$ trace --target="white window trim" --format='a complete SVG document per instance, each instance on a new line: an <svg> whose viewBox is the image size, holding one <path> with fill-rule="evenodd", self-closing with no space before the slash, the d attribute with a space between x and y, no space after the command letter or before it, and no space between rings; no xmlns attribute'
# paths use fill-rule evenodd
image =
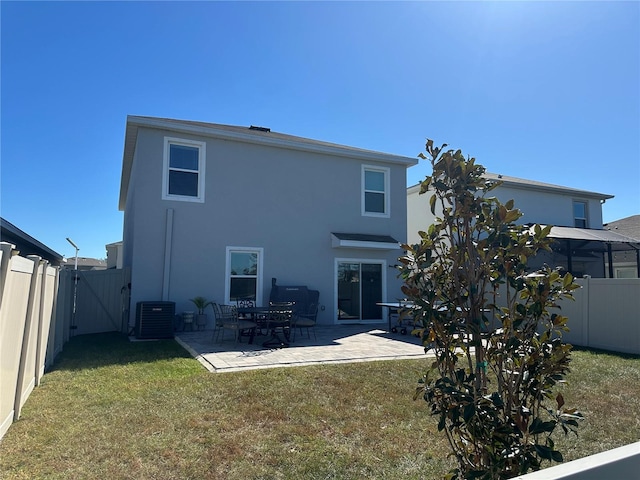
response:
<svg viewBox="0 0 640 480"><path fill-rule="evenodd" d="M362 216L367 216L385 218L390 218L390 170L388 167L384 167L368 165L362 165L361 174L361 212ZM384 176L384 213L372 212L366 211L365 191L365 172L367 171L383 172Z"/></svg>
<svg viewBox="0 0 640 480"><path fill-rule="evenodd" d="M622 266L618 267L614 267L614 278L627 279L633 279L637 278L637 268L634 266ZM629 272L632 276L620 275L624 272Z"/></svg>
<svg viewBox="0 0 640 480"><path fill-rule="evenodd" d="M580 217L576 217L575 210L575 205L579 203L580 204L584 205L585 217L579 219L584 220L585 224L585 229L588 229L590 224L589 219L589 205L588 201L579 199L573 199L572 203L572 207L573 227L578 228L583 228L581 227L576 227L576 221Z"/></svg>
<svg viewBox="0 0 640 480"><path fill-rule="evenodd" d="M263 264L264 248L260 247L238 247L228 246L226 249L225 272L225 285L224 304L230 304L230 285L231 267L230 256L231 252L237 252L258 253L258 269L256 287L256 305L261 306L263 303Z"/></svg>
<svg viewBox="0 0 640 480"><path fill-rule="evenodd" d="M205 199L205 178L206 156L206 143L198 141L171 137L164 137L163 163L162 196L162 200L171 200L204 203ZM198 171L198 196L172 195L168 193L169 184L170 148L170 144L175 144L199 148Z"/></svg>
<svg viewBox="0 0 640 480"><path fill-rule="evenodd" d="M386 301L387 295L387 261L383 259L351 258L335 258L334 263L333 286L334 291L333 294L334 298L333 319L333 324L345 324L345 322L339 320L337 314L339 305L338 296L338 271L340 263L377 264L381 264L382 282L382 301ZM382 319L366 320L357 320L357 323L368 324L376 324L388 321L388 309L382 308Z"/></svg>

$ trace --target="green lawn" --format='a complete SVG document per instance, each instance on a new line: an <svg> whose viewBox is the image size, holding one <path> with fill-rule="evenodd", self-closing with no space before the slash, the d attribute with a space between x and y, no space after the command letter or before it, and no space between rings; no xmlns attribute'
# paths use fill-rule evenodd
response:
<svg viewBox="0 0 640 480"><path fill-rule="evenodd" d="M0 477L4 479L66 478L79 479L328 479L423 479L440 478L452 465L443 435L439 434L423 400L412 401L413 391L426 361L391 361L275 369L221 374L208 373L173 341L129 343L124 336L108 334L76 337L66 347L54 370L45 375L42 385L34 390L23 410L21 419L12 426L0 444ZM586 417L577 439L574 435L558 442L567 461L639 440L640 436L640 358L576 350L569 384L563 392L568 405L579 407Z"/></svg>

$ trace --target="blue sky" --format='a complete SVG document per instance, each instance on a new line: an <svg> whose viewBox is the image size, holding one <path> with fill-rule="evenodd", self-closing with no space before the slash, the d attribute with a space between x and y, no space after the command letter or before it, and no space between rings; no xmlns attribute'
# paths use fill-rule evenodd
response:
<svg viewBox="0 0 640 480"><path fill-rule="evenodd" d="M80 248L80 256L105 258L105 244L122 239L122 213L117 209L126 116L130 114L168 117L237 125L262 125L279 132L413 157L423 150L427 137L463 150L492 172L614 195L602 208L605 222L640 213L640 2L357 2L353 3L195 2L0 2L1 27L1 216L63 255L73 257L75 250L64 239L69 236ZM409 170L408 185L416 184L430 172L426 162Z"/></svg>

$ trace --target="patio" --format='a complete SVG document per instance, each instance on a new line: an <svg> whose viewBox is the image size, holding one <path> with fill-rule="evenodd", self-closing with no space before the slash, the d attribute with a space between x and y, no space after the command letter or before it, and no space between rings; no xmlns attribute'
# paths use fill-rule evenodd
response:
<svg viewBox="0 0 640 480"><path fill-rule="evenodd" d="M213 343L212 338L213 330L178 332L175 339L206 368L212 372L231 372L251 369L285 367L330 363L362 362L380 360L414 359L425 358L425 353L418 337L389 332L387 323L376 325L336 325L315 327L316 339L312 332L310 340L305 333L296 332L295 342L287 348L277 349L269 349L262 346L263 337L257 335L253 344L248 344L245 337L241 343L236 343L228 334L223 342Z"/></svg>

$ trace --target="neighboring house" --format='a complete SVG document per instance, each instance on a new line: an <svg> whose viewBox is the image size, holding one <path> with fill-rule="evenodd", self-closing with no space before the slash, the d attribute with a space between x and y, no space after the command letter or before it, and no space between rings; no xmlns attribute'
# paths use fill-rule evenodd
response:
<svg viewBox="0 0 640 480"><path fill-rule="evenodd" d="M85 271L104 270L107 268L107 262L104 260L94 258L84 257L77 257L77 270ZM70 257L66 259L63 268L70 269L76 269L76 257Z"/></svg>
<svg viewBox="0 0 640 480"><path fill-rule="evenodd" d="M604 224L604 228L611 231L615 232L634 239L640 242L640 215L635 215L628 217L614 221Z"/></svg>
<svg viewBox="0 0 640 480"><path fill-rule="evenodd" d="M14 245L21 256L25 257L29 255L37 255L48 261L53 266L59 266L64 263L63 256L53 250L23 231L3 218L0 218L0 241L10 243Z"/></svg>
<svg viewBox="0 0 640 480"><path fill-rule="evenodd" d="M107 262L107 269L122 269L123 267L122 259L123 255L123 241L118 241L106 245L107 257L106 264Z"/></svg>
<svg viewBox="0 0 640 480"><path fill-rule="evenodd" d="M613 196L609 195L496 174L486 172L485 177L490 180L499 181L503 183L486 195L496 197L503 203L511 199L515 200L515 207L524 213L517 223L529 224L553 225L550 237L554 238L553 254L539 254L537 263L563 267L574 275L580 277L586 274L596 277L613 276L606 262L613 252L624 251L632 251L640 245L634 239L603 229L602 212L602 204ZM420 184L407 188L408 230L408 240L410 244L419 242L418 230L426 231L435 218L431 213L429 206L430 191L419 196Z"/></svg>
<svg viewBox="0 0 640 480"><path fill-rule="evenodd" d="M393 268L402 252L398 244L406 241L406 169L417 163L415 159L271 132L268 128L231 126L151 117L131 116L127 118L119 208L124 211L123 268L131 267L131 312L139 301L176 301L176 311L194 310L188 299L200 295L219 303L235 303L237 298L252 298L260 305L268 302L273 277L279 285L303 285L320 292L318 323L383 321L385 312L375 303L399 298L401 282Z"/></svg>
<svg viewBox="0 0 640 480"><path fill-rule="evenodd" d="M640 273L638 266L640 263L640 247L633 250L621 251L616 251L613 255L613 264L614 278L640 278ZM604 224L605 229L631 238L640 243L640 214L628 217Z"/></svg>

